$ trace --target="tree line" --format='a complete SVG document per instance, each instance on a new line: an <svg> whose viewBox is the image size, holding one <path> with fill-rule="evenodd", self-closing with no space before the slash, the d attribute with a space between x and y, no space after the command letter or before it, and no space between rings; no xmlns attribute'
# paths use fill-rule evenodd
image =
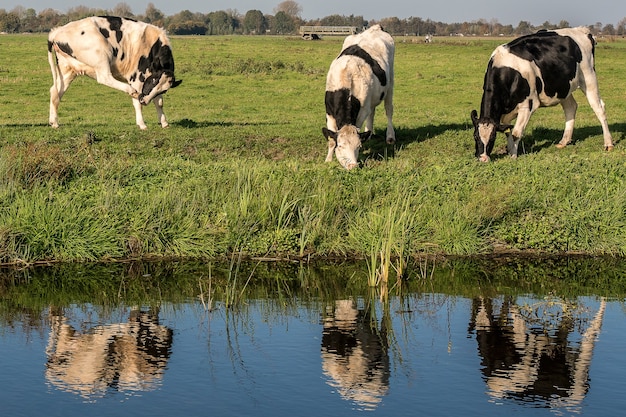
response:
<svg viewBox="0 0 626 417"><path fill-rule="evenodd" d="M53 28L75 20L94 15L113 15L127 17L147 22L166 29L170 34L183 35L216 35L249 34L262 35L269 34L296 35L301 25L347 26L364 27L379 23L392 35L437 36L465 36L469 35L508 36L517 36L535 32L540 29L551 29L570 26L569 22L562 20L556 24L547 21L537 27L526 21L520 21L516 26L502 24L496 19L456 23L448 23L413 17L404 18L392 17L367 21L361 16L332 15L317 19L305 20L300 17L302 9L298 3L292 0L285 0L278 4L271 14L265 14L259 10L249 10L243 14L231 9L202 13L185 10L168 17L151 3L148 4L144 13L135 15L127 3L119 3L111 9L100 9L83 6L71 7L65 14L51 8L44 9L38 13L33 9L18 6L9 11L0 8L0 33L24 33L47 32ZM594 35L622 36L626 35L626 17L618 21L616 25L598 22L588 25Z"/></svg>

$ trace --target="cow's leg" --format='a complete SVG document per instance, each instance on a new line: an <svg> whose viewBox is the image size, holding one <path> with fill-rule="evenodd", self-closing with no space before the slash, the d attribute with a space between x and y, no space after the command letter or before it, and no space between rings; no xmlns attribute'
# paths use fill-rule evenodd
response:
<svg viewBox="0 0 626 417"><path fill-rule="evenodd" d="M324 134L327 138L328 142L328 152L326 157L325 162L332 162L334 153L336 146L336 140L328 134ZM331 132L338 132L338 129L336 121L334 117L327 114L326 117L327 127L326 129Z"/></svg>
<svg viewBox="0 0 626 417"><path fill-rule="evenodd" d="M555 146L558 148L563 148L570 143L573 135L574 126L575 122L575 117L577 110L577 104L573 96L574 95L570 95L560 102L563 109L566 119L564 132L561 141Z"/></svg>
<svg viewBox="0 0 626 417"><path fill-rule="evenodd" d="M384 100L385 109L387 120L386 141L389 145L395 143L396 138L395 137L395 132L392 121L393 115L393 93L389 91Z"/></svg>
<svg viewBox="0 0 626 417"><path fill-rule="evenodd" d="M330 138L328 138L328 151L327 156L325 160L325 162L331 162L332 160L334 151L336 146L336 142L334 139Z"/></svg>
<svg viewBox="0 0 626 417"><path fill-rule="evenodd" d="M165 128L169 126L169 124L166 119L166 117L163 111L163 97L164 96L160 95L154 98L153 101L156 109L158 121L163 128Z"/></svg>
<svg viewBox="0 0 626 417"><path fill-rule="evenodd" d="M364 127L363 132L372 132L373 135L373 126L375 115L376 107L372 107L371 111L369 113L365 118L364 122L361 124L365 126ZM357 123L359 122L357 119ZM356 125L359 126L359 124Z"/></svg>
<svg viewBox="0 0 626 417"><path fill-rule="evenodd" d="M58 107L63 96L77 75L76 73L71 70L59 75L61 77L55 77L52 87L50 89L50 99L49 122L50 126L57 128L59 127L58 120Z"/></svg>
<svg viewBox="0 0 626 417"><path fill-rule="evenodd" d="M142 130L146 130L147 128L146 124L145 124L142 113L142 106L138 99L133 97L132 100L133 106L135 110L136 116L136 123L139 127Z"/></svg>
<svg viewBox="0 0 626 417"><path fill-rule="evenodd" d="M585 94L589 103L601 124L603 132L604 142L604 149L608 151L612 150L614 146L613 143L611 133L610 133L606 116L605 105L599 94L598 90L597 85L592 88L583 88L581 85L581 88Z"/></svg>
<svg viewBox="0 0 626 417"><path fill-rule="evenodd" d="M507 135L507 150L510 157L515 158L518 156L518 151L519 143L523 135L523 133L531 117L532 111L529 105L519 108L517 114L516 118L516 122L512 130L512 131L506 133ZM508 124L509 120L503 120L503 124Z"/></svg>
<svg viewBox="0 0 626 417"><path fill-rule="evenodd" d="M139 93L131 86L127 83L122 82L115 79L111 73L110 68L108 62L107 62L105 67L99 67L100 69L96 71L96 81L99 83L121 91L125 92L133 97L133 99L138 99Z"/></svg>

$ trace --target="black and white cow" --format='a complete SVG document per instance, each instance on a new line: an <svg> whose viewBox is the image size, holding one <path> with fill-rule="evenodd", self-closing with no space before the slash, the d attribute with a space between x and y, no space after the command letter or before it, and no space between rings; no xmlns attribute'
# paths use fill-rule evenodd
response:
<svg viewBox="0 0 626 417"><path fill-rule="evenodd" d="M159 122L162 127L167 127L168 123L163 112L163 94L183 82L174 78L174 61L169 41L164 30L152 25L125 18L109 16L83 18L54 29L50 33L48 39L48 58L53 77L53 85L50 89L50 109L49 122L52 127L58 127L58 107L61 99L73 80L79 75L87 75L100 83L127 93L131 96L136 115L136 123L142 129L146 129L142 114L142 106L154 101Z"/></svg>
<svg viewBox="0 0 626 417"><path fill-rule="evenodd" d="M544 30L514 40L507 44L497 47L491 56L484 79L483 93L479 118L475 109L470 113L474 126L475 156L482 161L488 161L495 142L496 132L505 132L508 139L508 154L516 158L520 139L532 113L539 108L561 104L565 114L566 121L563 136L557 147L561 148L567 145L572 139L577 104L572 94L578 87L583 91L602 126L604 138L604 148L611 151L613 144L606 117L604 103L600 97L594 65L595 42L588 28L580 27L548 31ZM516 118L514 127L508 124Z"/></svg>
<svg viewBox="0 0 626 417"><path fill-rule="evenodd" d="M390 144L395 142L395 133L392 123L393 108L394 60L395 46L393 38L378 25L376 25L359 34L348 36L344 41L341 53L331 64L327 77L325 98L326 116L326 127L321 130L328 141L328 151L326 162L332 161L334 151L343 168L350 169L358 165L358 155L362 140L368 139L372 133L375 108L384 100L387 119L386 141ZM360 130L365 122L364 130Z"/></svg>

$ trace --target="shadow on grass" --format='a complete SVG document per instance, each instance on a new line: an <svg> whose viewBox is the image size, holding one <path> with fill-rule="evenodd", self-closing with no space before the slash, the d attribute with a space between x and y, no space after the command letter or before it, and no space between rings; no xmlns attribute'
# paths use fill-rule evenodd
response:
<svg viewBox="0 0 626 417"><path fill-rule="evenodd" d="M203 121L197 122L193 120L189 119L181 119L181 120L170 123L171 125L189 129L205 128L210 127L215 127L219 126L223 127L242 126L266 126L275 125L278 123L272 122L240 122L236 123L232 122L226 122L217 120L213 121Z"/></svg>
<svg viewBox="0 0 626 417"><path fill-rule="evenodd" d="M539 153L556 145L562 138L564 125L563 128L557 128L551 129L540 127L527 129L532 129L532 133L525 135L520 144L518 155L521 156L527 154ZM602 129L599 124L596 126L575 127L572 139L570 145L585 141L594 136L602 135ZM491 159L495 160L508 157L506 150L506 138L503 134L499 133L496 139L496 144ZM626 129L626 123L609 124L609 129L612 135L614 145L620 143L624 137L624 133ZM603 149L603 141L601 137L597 144L597 149ZM500 152L495 152L497 148ZM594 137L593 141L598 140Z"/></svg>
<svg viewBox="0 0 626 417"><path fill-rule="evenodd" d="M368 140L363 142L362 153L368 155L368 157L377 160L381 160L394 157L396 149L400 148L412 143L421 143L438 136L448 131L452 130L465 131L469 129L470 124L461 124L458 123L454 124L430 125L413 128L395 128L396 138L396 143L393 145L387 145L385 138L385 129L379 130Z"/></svg>

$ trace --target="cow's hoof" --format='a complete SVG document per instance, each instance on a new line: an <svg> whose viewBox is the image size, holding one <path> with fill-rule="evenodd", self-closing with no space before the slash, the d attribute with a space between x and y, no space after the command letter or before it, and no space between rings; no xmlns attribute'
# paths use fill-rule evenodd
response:
<svg viewBox="0 0 626 417"><path fill-rule="evenodd" d="M482 162L490 162L490 157L486 155L482 155L479 157L479 161Z"/></svg>
<svg viewBox="0 0 626 417"><path fill-rule="evenodd" d="M387 144L391 144L390 145L395 143L395 138L387 138L386 141Z"/></svg>
<svg viewBox="0 0 626 417"><path fill-rule="evenodd" d="M562 149L566 147L567 146L560 143L558 143L555 145L557 149Z"/></svg>
<svg viewBox="0 0 626 417"><path fill-rule="evenodd" d="M612 145L608 146L605 146L605 151L609 152L613 150L614 148L614 146Z"/></svg>

